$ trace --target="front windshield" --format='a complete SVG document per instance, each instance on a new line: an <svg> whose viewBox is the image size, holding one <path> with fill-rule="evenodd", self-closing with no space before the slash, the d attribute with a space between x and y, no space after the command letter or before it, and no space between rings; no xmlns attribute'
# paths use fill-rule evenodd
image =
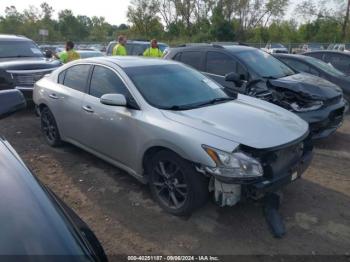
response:
<svg viewBox="0 0 350 262"><path fill-rule="evenodd" d="M335 68L330 64L328 64L324 62L321 60L311 57L305 56L306 61L318 68L334 76L338 77L345 76L345 74Z"/></svg>
<svg viewBox="0 0 350 262"><path fill-rule="evenodd" d="M0 58L24 57L43 57L43 55L41 51L35 43L31 41L0 41Z"/></svg>
<svg viewBox="0 0 350 262"><path fill-rule="evenodd" d="M184 108L191 109L217 99L229 99L222 89L222 87L198 72L181 65L174 64L170 65L164 65L142 66L125 68L126 73L134 83L136 87L148 103L155 107L162 109L175 109L173 110Z"/></svg>
<svg viewBox="0 0 350 262"><path fill-rule="evenodd" d="M271 55L267 53L257 49L255 50L250 50L239 52L238 51L237 55L244 64L256 73L261 77L266 78L279 78L295 74L295 72L286 65Z"/></svg>

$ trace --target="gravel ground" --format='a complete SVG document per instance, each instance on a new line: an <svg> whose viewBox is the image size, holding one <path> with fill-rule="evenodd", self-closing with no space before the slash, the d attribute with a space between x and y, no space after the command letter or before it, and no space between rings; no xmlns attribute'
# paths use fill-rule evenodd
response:
<svg viewBox="0 0 350 262"><path fill-rule="evenodd" d="M282 240L274 239L269 232L262 214L261 204L255 203L241 204L233 208L220 208L210 203L186 219L174 217L162 211L152 199L147 187L139 183L126 173L71 145L67 145L57 149L50 148L46 143L40 131L39 119L30 111L25 111L0 121L0 133L6 137L37 176L81 216L92 228L103 245L108 255L124 254L128 255L171 254L249 255L342 255L350 253L350 117L347 118L342 128L334 135L316 145L314 161L302 179L284 189L281 213L285 219L288 232Z"/></svg>

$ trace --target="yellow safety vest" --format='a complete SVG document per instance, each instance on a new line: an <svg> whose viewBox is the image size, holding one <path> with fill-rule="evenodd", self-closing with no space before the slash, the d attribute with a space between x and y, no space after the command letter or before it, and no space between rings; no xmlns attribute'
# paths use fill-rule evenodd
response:
<svg viewBox="0 0 350 262"><path fill-rule="evenodd" d="M80 57L79 53L78 53L74 50L70 50L68 51L62 52L59 56L60 59L63 64L64 62L64 64L72 61L80 59Z"/></svg>
<svg viewBox="0 0 350 262"><path fill-rule="evenodd" d="M158 48L154 48L150 47L148 48L144 51L143 56L148 57L154 57L161 58L163 56L163 52Z"/></svg>
<svg viewBox="0 0 350 262"><path fill-rule="evenodd" d="M115 56L127 56L127 51L125 47L126 46L120 45L122 44L117 44L113 49L112 55Z"/></svg>

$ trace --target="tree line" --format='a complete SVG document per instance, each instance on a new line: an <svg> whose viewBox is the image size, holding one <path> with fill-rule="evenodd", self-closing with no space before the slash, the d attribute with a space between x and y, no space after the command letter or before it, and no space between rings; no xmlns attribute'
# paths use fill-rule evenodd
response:
<svg viewBox="0 0 350 262"><path fill-rule="evenodd" d="M125 34L130 38L145 39L156 38L171 43L222 41L239 41L253 43L280 42L286 43L317 42L350 42L350 26L349 20L350 0L305 0L298 4L291 13L287 13L293 1L286 0L131 0L126 16L128 20L125 24L113 25L107 23L104 17L89 17L82 15L76 15L69 9L63 10L58 13L58 18L54 19L55 10L48 4L44 2L38 7L30 6L22 12L18 11L15 6L6 7L4 15L0 17L0 32L4 33L25 35L37 41L44 40L50 42L70 40L82 42L107 42L113 39L119 34ZM48 29L49 35L44 39L39 34L39 29Z"/></svg>

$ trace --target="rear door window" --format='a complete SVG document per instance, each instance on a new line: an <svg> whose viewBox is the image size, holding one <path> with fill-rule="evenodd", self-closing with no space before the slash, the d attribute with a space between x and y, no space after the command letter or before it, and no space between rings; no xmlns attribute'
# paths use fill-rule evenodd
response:
<svg viewBox="0 0 350 262"><path fill-rule="evenodd" d="M86 92L87 82L89 74L91 67L90 65L77 65L71 67L66 70L64 81L64 85L75 90L82 92Z"/></svg>
<svg viewBox="0 0 350 262"><path fill-rule="evenodd" d="M183 52L181 56L181 62L185 63L185 64L189 65L198 70L203 70L202 66L203 56L204 55L202 52L198 51L185 51L187 52Z"/></svg>
<svg viewBox="0 0 350 262"><path fill-rule="evenodd" d="M231 57L225 54L218 52L208 52L207 54L206 67L207 68L206 72L217 75L223 76L229 73L233 72L237 72L237 62Z"/></svg>

